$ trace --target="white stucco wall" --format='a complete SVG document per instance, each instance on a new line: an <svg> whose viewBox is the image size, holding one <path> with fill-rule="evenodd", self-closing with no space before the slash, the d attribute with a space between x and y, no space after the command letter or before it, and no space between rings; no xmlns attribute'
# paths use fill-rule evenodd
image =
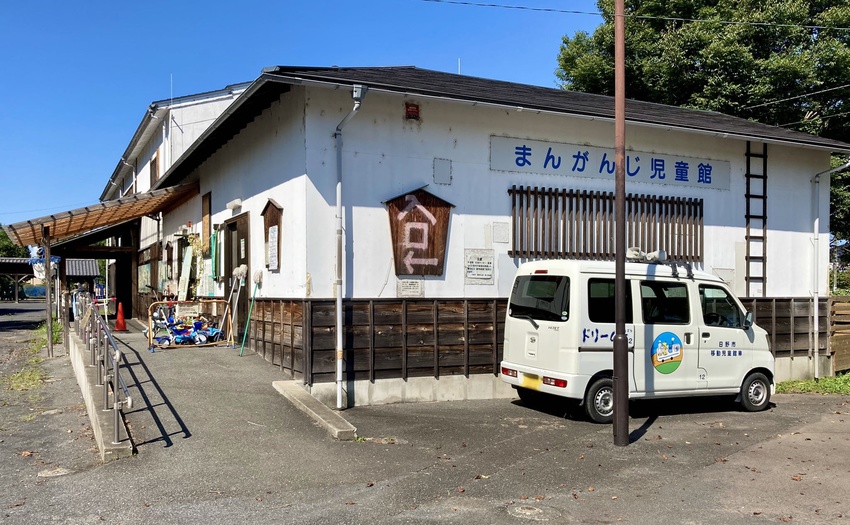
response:
<svg viewBox="0 0 850 525"><path fill-rule="evenodd" d="M389 221L383 201L426 185L428 191L455 205L451 219L444 276L422 278L426 297L466 296L483 297L507 296L516 261L508 257L509 244L492 242L492 223L509 221L511 212L507 190L512 184L594 190L613 191L613 180L494 171L490 167L490 135L503 136L613 148L613 127L611 123L425 99L369 92L358 115L345 127L343 152L344 192L347 244L347 295L355 297L396 297L396 279L393 271ZM628 150L727 161L731 164L731 185L727 190L632 182L627 185L627 192L705 199L705 270L715 270L742 286L746 269L738 253L745 240L746 141L701 134L631 126L627 130ZM768 296L806 296L813 290L813 246L814 188L810 176L828 167L829 152L768 145ZM332 131L353 105L349 91L333 90L309 89L307 116L308 169L311 180L322 195L331 195L336 176ZM322 210L320 200L309 207L311 232L323 240L309 245L309 260L334 260L335 245L323 231L333 232L333 210ZM493 285L468 285L464 283L464 252L469 249L494 250L496 271ZM827 261L828 181L821 180L821 261ZM452 163L452 184L434 184L433 158L449 159ZM422 119L417 123L403 120L403 101L420 103ZM316 264L313 271L333 275L332 264ZM819 293L826 293L826 274L818 278Z"/></svg>
<svg viewBox="0 0 850 525"><path fill-rule="evenodd" d="M151 190L150 169L151 160L156 154L160 177L166 172L213 122L219 117L243 90L240 90L231 95L220 95L206 100L202 99L175 105L169 109L164 121L154 119L151 125L157 128L142 149L142 153L138 158L127 161L137 167L136 180L136 192L145 192ZM142 220L140 246L144 248L157 241L156 222L144 216ZM124 183L125 189L131 185L132 180L128 180ZM185 220L177 225L184 224Z"/></svg>
<svg viewBox="0 0 850 525"><path fill-rule="evenodd" d="M398 280L394 271L389 219L384 201L427 185L427 191L453 204L443 276L421 278L425 297L506 297L518 261L506 255L511 244L493 241L492 225L510 223L511 204L507 189L513 185L613 191L613 180L491 170L491 135L609 148L613 147L613 124L609 122L373 92L367 93L360 111L343 130L343 190L346 245L345 296L359 298L396 297ZM221 223L239 213L251 214L251 272L263 268L265 273L259 297L335 297L336 231L335 206L337 174L334 130L354 105L349 90L295 86L200 167L201 195L212 192L212 223ZM704 134L631 126L626 129L628 150L730 162L732 179L728 190L629 182L627 192L704 199L705 261L701 268L723 274L742 292L745 269L741 251L745 237L745 141ZM808 296L814 288L814 187L811 176L829 167L829 152L770 144L768 148L768 296ZM260 213L270 197L283 207L281 270L272 273L264 268L263 222ZM493 250L494 283L474 286L465 282L465 250ZM825 295L828 221L828 176L820 182L821 268L816 288ZM167 218L163 231L170 232L190 219L200 233L200 196ZM451 160L451 184L434 183L434 158ZM405 121L404 101L420 103L421 122ZM224 208L227 201L241 197L243 206L235 212Z"/></svg>
<svg viewBox="0 0 850 525"><path fill-rule="evenodd" d="M196 140L232 103L236 98L236 92L234 94L208 100L203 100L181 105L175 105L170 111L167 132L164 165L165 170L171 166Z"/></svg>
<svg viewBox="0 0 850 525"><path fill-rule="evenodd" d="M303 108L303 95L284 96L280 102L275 103L199 168L200 194L211 193L212 224L220 224L246 212L250 218L250 279L258 269L264 272L262 286L258 292L258 297L299 297L307 294L306 259L307 215L305 205L308 191L305 173L305 158ZM284 208L281 228L280 270L270 272L265 266L264 225L261 213L271 198ZM193 222L195 232L201 232L200 197ZM242 200L241 208L234 210L226 209L226 203L238 198ZM223 284L216 287L216 295L224 295Z"/></svg>

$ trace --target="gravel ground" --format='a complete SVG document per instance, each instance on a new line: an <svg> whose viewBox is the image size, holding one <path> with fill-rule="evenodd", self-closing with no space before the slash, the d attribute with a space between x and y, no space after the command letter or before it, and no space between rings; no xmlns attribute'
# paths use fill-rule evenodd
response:
<svg viewBox="0 0 850 525"><path fill-rule="evenodd" d="M9 517L9 511L26 506L48 479L91 469L99 465L98 453L82 398L63 345L54 345L54 358L47 358L47 347L36 348L36 328L45 318L44 303L0 303L0 461L3 465L0 480L0 516ZM40 368L46 380L38 387L26 390L9 389L9 378L22 370L34 366Z"/></svg>

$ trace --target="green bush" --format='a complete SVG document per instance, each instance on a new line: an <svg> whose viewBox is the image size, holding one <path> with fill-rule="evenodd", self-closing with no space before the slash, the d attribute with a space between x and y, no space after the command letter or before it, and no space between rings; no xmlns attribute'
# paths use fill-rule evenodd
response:
<svg viewBox="0 0 850 525"><path fill-rule="evenodd" d="M833 394L850 394L850 374L844 374L828 377L824 377L816 381L815 379L786 381L778 384L776 389L777 393L810 393Z"/></svg>

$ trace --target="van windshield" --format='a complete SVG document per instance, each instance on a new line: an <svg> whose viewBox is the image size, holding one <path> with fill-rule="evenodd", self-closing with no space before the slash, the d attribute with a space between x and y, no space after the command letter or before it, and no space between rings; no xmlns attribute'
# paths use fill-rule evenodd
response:
<svg viewBox="0 0 850 525"><path fill-rule="evenodd" d="M510 300L509 309L509 316L514 317L525 318L529 317L538 320L567 322L569 315L569 280L568 276L544 275L523 275L516 278Z"/></svg>

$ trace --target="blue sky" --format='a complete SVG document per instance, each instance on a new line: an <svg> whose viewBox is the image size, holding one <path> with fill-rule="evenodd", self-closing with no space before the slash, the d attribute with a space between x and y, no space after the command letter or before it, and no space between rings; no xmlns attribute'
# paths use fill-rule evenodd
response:
<svg viewBox="0 0 850 525"><path fill-rule="evenodd" d="M377 66L408 65L457 73L459 59L462 74L552 87L556 86L555 68L561 37L582 30L592 32L602 19L597 15L484 7L420 0L295 0L223 2L152 1L146 2L101 1L75 2L49 0L33 2L4 1L0 7L0 100L4 101L0 114L0 223L9 224L96 203L150 102L212 90L255 79L264 67L277 65L330 66ZM597 13L596 0L485 0L490 3L591 13Z"/></svg>

